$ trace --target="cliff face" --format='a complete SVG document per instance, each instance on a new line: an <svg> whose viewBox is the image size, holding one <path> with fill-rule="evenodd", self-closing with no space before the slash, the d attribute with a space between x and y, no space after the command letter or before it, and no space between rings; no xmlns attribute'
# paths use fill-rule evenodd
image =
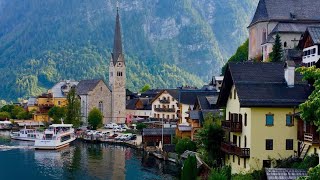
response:
<svg viewBox="0 0 320 180"><path fill-rule="evenodd" d="M218 74L224 61L234 53L236 49L247 37L247 27L258 0L196 0L121 0L120 9L124 50L127 57L128 67L128 87L135 91L147 83L155 87L173 87L184 84L199 85L208 80L211 75ZM111 48L112 50L115 18L115 0L45 0L32 0L28 1L10 0L0 0L0 70L1 74L0 78L4 83L0 84L0 89L5 89L6 93L0 93L0 98L8 99L26 96L41 92L57 80L70 78L74 79L93 78L106 78Z"/></svg>

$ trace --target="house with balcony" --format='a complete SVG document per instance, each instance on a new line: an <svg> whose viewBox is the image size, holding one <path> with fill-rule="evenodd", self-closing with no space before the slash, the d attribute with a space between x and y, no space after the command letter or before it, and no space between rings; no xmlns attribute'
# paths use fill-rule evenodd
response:
<svg viewBox="0 0 320 180"><path fill-rule="evenodd" d="M45 93L39 96L38 96L34 104L32 104L36 107L35 110L33 117L34 120L37 121L49 121L50 119L48 113L50 109L50 108L54 107L54 104L53 97L52 93Z"/></svg>
<svg viewBox="0 0 320 180"><path fill-rule="evenodd" d="M244 62L242 63L229 63L226 70L220 94L217 102L218 106L226 109L226 119L222 122L222 126L225 131L225 141L221 145L221 149L225 154L224 163L232 167L232 173L243 173L261 169L264 167L272 167L276 164L271 160L281 159L293 156L298 156L299 146L298 137L298 122L295 121L294 116L297 113L299 104L303 103L308 97L312 90L308 84L302 80L300 75L295 72L295 65L293 62L279 63L260 63Z"/></svg>
<svg viewBox="0 0 320 180"><path fill-rule="evenodd" d="M53 98L53 102L55 106L57 106L62 107L67 105L67 96L72 87L76 87L78 83L77 81L65 80L66 81L61 81L55 84L52 88L48 90L48 93L51 93Z"/></svg>
<svg viewBox="0 0 320 180"><path fill-rule="evenodd" d="M151 101L152 112L152 116L154 119L163 120L166 122L175 122L178 120L177 113L177 112L179 108L177 104L178 104L178 96L179 92L178 89L163 89L165 90L161 90Z"/></svg>
<svg viewBox="0 0 320 180"><path fill-rule="evenodd" d="M310 67L316 64L318 61L320 57L320 27L308 27L304 34L303 34L301 39L299 43L299 48L302 49L303 49L302 64L305 66Z"/></svg>

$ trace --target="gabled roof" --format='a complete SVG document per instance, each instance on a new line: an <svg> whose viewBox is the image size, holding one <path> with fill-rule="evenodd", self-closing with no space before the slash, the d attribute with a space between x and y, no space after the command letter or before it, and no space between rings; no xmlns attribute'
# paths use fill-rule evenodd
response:
<svg viewBox="0 0 320 180"><path fill-rule="evenodd" d="M97 86L100 81L104 82L102 81L104 80L98 79L94 79L92 80L81 80L78 84L76 88L76 91L78 95L87 95L89 91L91 91Z"/></svg>
<svg viewBox="0 0 320 180"><path fill-rule="evenodd" d="M302 76L296 72L294 87L289 88L284 78L284 63L260 63L244 62L242 63L229 63L225 75L221 91L217 102L219 107L225 107L229 97L229 94L233 85L235 85L236 91L239 98L241 108L242 107L290 107L297 106L305 101L311 93L312 88L307 83L302 81Z"/></svg>
<svg viewBox="0 0 320 180"><path fill-rule="evenodd" d="M293 180L298 179L298 178L303 176L307 176L307 170L300 169L282 168L267 168L265 169L266 175L268 180Z"/></svg>
<svg viewBox="0 0 320 180"><path fill-rule="evenodd" d="M219 92L218 93L215 89L213 90L181 90L179 94L179 103L191 105L194 105L197 100L197 97L200 96L218 96Z"/></svg>
<svg viewBox="0 0 320 180"><path fill-rule="evenodd" d="M318 0L260 0L253 18L249 26L249 27L258 22L265 21L275 20L278 21L320 21L320 10L319 12L320 5L320 1Z"/></svg>
<svg viewBox="0 0 320 180"><path fill-rule="evenodd" d="M72 87L77 85L79 83L76 81L72 81L66 80L68 81L63 81L59 82L53 86L50 90L54 98L65 97L66 97L66 94L62 91L65 90L63 89L68 90Z"/></svg>
<svg viewBox="0 0 320 180"><path fill-rule="evenodd" d="M164 89L162 90L152 99L151 103L152 103L160 96L165 92L168 92L174 99L178 100L178 98L179 90L177 89Z"/></svg>
<svg viewBox="0 0 320 180"><path fill-rule="evenodd" d="M305 23L278 23L275 28L274 28L270 34L285 33L296 33L301 34L305 32L307 28L307 27L314 26L318 25L319 27L319 24Z"/></svg>
<svg viewBox="0 0 320 180"><path fill-rule="evenodd" d="M314 45L319 44L320 44L320 27L308 27L307 30L309 33L311 37L314 44Z"/></svg>
<svg viewBox="0 0 320 180"><path fill-rule="evenodd" d="M162 128L164 129L160 128L145 128L144 130L143 128L142 135L143 136L157 136L162 135L162 131L163 133L163 135L175 135L175 128Z"/></svg>

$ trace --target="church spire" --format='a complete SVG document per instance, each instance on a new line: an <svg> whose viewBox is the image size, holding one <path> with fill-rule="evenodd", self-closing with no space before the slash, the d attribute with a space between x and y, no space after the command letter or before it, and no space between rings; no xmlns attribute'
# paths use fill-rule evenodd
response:
<svg viewBox="0 0 320 180"><path fill-rule="evenodd" d="M114 44L112 56L113 62L115 65L116 63L117 62L119 57L122 53L122 45L121 30L120 23L119 10L119 6L117 2L117 9L116 22L115 27Z"/></svg>

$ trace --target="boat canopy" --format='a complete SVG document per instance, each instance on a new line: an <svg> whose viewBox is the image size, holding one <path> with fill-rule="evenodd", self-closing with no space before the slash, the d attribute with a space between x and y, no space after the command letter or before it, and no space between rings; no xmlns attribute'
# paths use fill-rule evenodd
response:
<svg viewBox="0 0 320 180"><path fill-rule="evenodd" d="M53 128L62 127L71 127L74 125L70 124L53 124L48 127L55 127Z"/></svg>

